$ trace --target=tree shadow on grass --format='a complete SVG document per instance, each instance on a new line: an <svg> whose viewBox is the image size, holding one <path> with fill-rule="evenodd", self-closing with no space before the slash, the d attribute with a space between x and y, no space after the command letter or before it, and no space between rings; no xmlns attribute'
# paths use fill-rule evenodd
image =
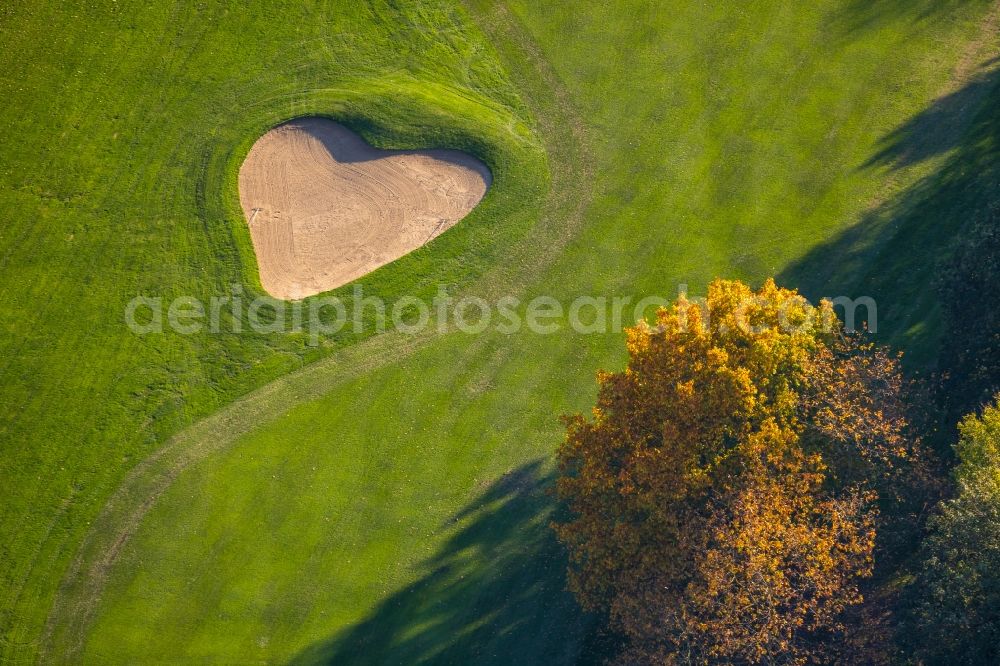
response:
<svg viewBox="0 0 1000 666"><path fill-rule="evenodd" d="M991 0L846 0L836 10L830 20L828 33L845 37L856 37L862 34L880 30L904 20L916 25L920 24L929 25L962 6L974 3L985 6L989 4Z"/></svg>
<svg viewBox="0 0 1000 666"><path fill-rule="evenodd" d="M956 139L963 143L967 143L966 127L975 130L976 117L998 81L994 67L1000 59L993 58L980 65L967 83L958 90L937 99L925 110L891 132L880 141L880 150L865 163L865 167L891 165L894 169L905 168L942 154L956 147Z"/></svg>
<svg viewBox="0 0 1000 666"><path fill-rule="evenodd" d="M795 286L812 300L841 295L873 298L877 305L877 337L907 352L911 368L933 369L941 343L939 336L941 315L935 283L940 262L950 254L957 238L1000 197L1000 71L994 60L983 64L963 88L939 100L884 138L879 150L862 168L887 167L892 171L940 156L942 164L911 186L890 195L864 215L859 222L831 240L816 247L778 276L784 284ZM864 307L857 312L864 320Z"/></svg>
<svg viewBox="0 0 1000 666"><path fill-rule="evenodd" d="M420 579L381 602L365 620L327 640L310 646L293 660L292 664L570 664L579 662L582 653L593 649L585 644L594 619L582 613L565 587L566 558L548 526L556 503L550 493L552 473L543 473L540 460L521 467L495 481L470 505L451 518L443 528L454 532L439 553L422 564L425 573Z"/></svg>

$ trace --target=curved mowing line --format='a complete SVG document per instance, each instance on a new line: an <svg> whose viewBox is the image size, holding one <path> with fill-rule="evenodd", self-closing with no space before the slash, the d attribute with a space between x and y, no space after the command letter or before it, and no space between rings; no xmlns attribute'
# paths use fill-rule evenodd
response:
<svg viewBox="0 0 1000 666"><path fill-rule="evenodd" d="M151 508L185 469L213 454L225 450L243 436L286 413L296 405L321 397L345 382L404 358L447 333L430 327L420 335L386 333L354 345L258 389L175 435L163 447L132 469L93 522L60 585L40 641L39 656L41 662L78 660L96 613L105 582L120 553ZM535 43L505 7L497 6L485 14L472 7L468 9L507 61L513 81L530 94L525 101L536 118L548 156L551 184L538 225L510 252L511 263L491 267L478 282L474 293L488 299L523 291L545 271L562 249L579 232L591 195L592 165L586 129L567 92Z"/></svg>

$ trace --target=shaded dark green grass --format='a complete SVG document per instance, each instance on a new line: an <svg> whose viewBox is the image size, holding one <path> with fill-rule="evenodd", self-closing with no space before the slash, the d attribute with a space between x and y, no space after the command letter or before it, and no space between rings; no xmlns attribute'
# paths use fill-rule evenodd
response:
<svg viewBox="0 0 1000 666"><path fill-rule="evenodd" d="M784 270L861 220L889 171L881 140L931 104L981 19L985 3L885 2L871 4L762 2L739 6L682 2L586 2L554 6L515 2L511 13L473 2L504 63L463 13L443 3L226 5L126 5L109 13L32 5L3 9L3 133L0 200L9 219L0 226L0 439L0 467L9 500L0 510L2 660L31 661L58 582L93 516L127 469L192 420L225 405L236 395L318 357L300 337L231 335L137 339L123 330L121 308L136 293L211 295L235 282L256 289L247 238L235 213L234 166L260 132L288 117L325 112L346 120L380 146L450 143L484 156L498 179L478 213L430 247L374 274L365 288L386 295L426 291L438 280L483 293L527 277L518 294L674 294L680 281L696 292L715 275L757 281ZM225 451L186 470L151 509L108 577L81 654L92 661L194 660L240 662L383 657L517 659L521 642L530 657L570 661L582 650L581 621L560 594L550 617L546 610L561 583L538 496L497 502L442 528L502 476L551 452L562 433L554 416L592 403L594 369L621 365L620 334L583 337L564 331L552 336L449 336L334 389L320 399L292 400ZM504 253L507 242L563 227L538 247L552 256ZM933 158L899 171L903 191L937 165ZM572 202L593 200L577 234ZM79 655L57 641L49 656ZM937 247L921 246L919 259L930 262Z"/></svg>
<svg viewBox="0 0 1000 666"><path fill-rule="evenodd" d="M910 352L909 364L916 369L932 369L942 346L950 342L940 338L942 313L937 286L940 270L965 229L981 218L1000 200L1000 115L1000 70L994 67L976 75L960 89L940 99L886 136L870 163L901 169L936 159L940 162L916 182L894 193L844 233L818 247L782 274L783 282L798 285L812 298L848 293L873 297L878 305L877 319L880 338Z"/></svg>
<svg viewBox="0 0 1000 666"><path fill-rule="evenodd" d="M307 648L293 660L293 664L333 664L444 663L509 664L514 654L521 663L565 663L576 658L578 649L573 637L579 635L590 621L580 614L564 585L565 556L548 526L553 510L551 495L552 475L545 473L542 461L525 464L499 478L441 528L450 534L438 552L418 566L425 573L417 580L380 602L368 617L343 632Z"/></svg>
<svg viewBox="0 0 1000 666"><path fill-rule="evenodd" d="M379 146L460 148L475 153L492 167L497 181L485 201L465 222L435 242L365 280L368 291L391 299L402 292L424 294L440 281L461 288L494 263L499 252L534 226L547 178L544 157L532 134L529 118L492 51L459 10L446 4L277 2L268 4L103 2L95 3L11 3L1 8L0 209L0 484L5 488L0 517L0 662L31 660L58 583L92 517L126 470L158 447L169 434L254 387L326 354L330 349L307 347L305 335L239 333L135 336L124 326L124 305L135 295L210 298L239 285L249 297L259 293L256 268L235 190L237 167L254 140L271 126L300 115L325 114L346 121ZM343 335L333 345L353 343Z"/></svg>

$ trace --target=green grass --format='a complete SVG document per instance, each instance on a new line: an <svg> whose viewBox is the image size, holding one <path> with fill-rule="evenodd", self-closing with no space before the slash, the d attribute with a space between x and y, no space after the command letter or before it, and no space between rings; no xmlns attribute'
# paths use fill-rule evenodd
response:
<svg viewBox="0 0 1000 666"><path fill-rule="evenodd" d="M323 112L347 120L380 145L447 145L477 152L495 169L495 187L475 215L426 249L365 279L366 288L388 295L426 293L439 281L484 294L674 294L680 281L697 291L715 275L752 280L779 273L819 291L854 288L856 275L826 270L848 252L837 243L881 199L905 196L935 175L976 124L970 116L934 158L896 167L876 159L892 132L926 110L977 31L986 3L881 2L753 3L734 7L701 3L583 2L561 9L514 1L511 12L475 5L486 39L467 13L440 2L325 8L296 2L262 11L207 3L199 16L181 4L155 10L136 3L114 13L33 6L4 10L4 135L0 198L9 217L0 228L0 360L0 461L7 500L0 510L2 660L53 659L352 662L572 661L585 648L586 622L562 592L560 555L544 526L552 505L544 493L560 412L584 408L593 397L593 370L621 364L620 336L451 335L413 340L342 340L312 351L299 336L131 336L120 322L124 303L136 293L209 295L256 277L235 205L234 174L242 154L265 128L294 115ZM84 573L107 552L107 541L149 495L158 497L94 589L84 576L68 577L43 645L44 625L59 584L81 542ZM130 469L176 433L161 461L139 468L117 505L99 510ZM230 405L235 397L331 352L332 356ZM942 246L930 243L909 249L916 264L933 262ZM889 322L888 334L927 355L928 338L909 339ZM957 232L958 213L936 241Z"/></svg>
<svg viewBox="0 0 1000 666"><path fill-rule="evenodd" d="M236 168L255 137L285 119L308 113L330 114L349 123L380 145L460 147L489 162L500 182L474 214L452 233L366 280L370 294L428 293L441 281L459 286L471 283L535 225L547 178L545 159L530 126L530 118L488 45L457 10L442 4L328 6L295 1L257 9L223 3L158 3L21 4L2 9L0 28L4 37L1 126L4 134L0 198L6 217L0 228L0 439L4 500L0 507L0 662L29 660L35 655L56 588L96 513L128 469L157 449L170 434L257 386L353 341L342 338L319 350L307 347L304 335L133 336L124 325L124 305L134 295L210 297L241 281L253 292L257 281L235 192Z"/></svg>

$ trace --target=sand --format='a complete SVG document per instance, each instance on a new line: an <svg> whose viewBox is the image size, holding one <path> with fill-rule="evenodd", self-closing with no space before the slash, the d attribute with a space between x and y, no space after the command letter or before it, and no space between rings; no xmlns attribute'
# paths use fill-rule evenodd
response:
<svg viewBox="0 0 1000 666"><path fill-rule="evenodd" d="M481 201L493 179L487 166L473 156L452 150L385 151L374 148L344 126L323 118L303 118L283 124L265 134L253 146L239 172L240 199L257 257L262 287L273 297L290 300L300 299L342 286L426 244L465 217Z"/></svg>

